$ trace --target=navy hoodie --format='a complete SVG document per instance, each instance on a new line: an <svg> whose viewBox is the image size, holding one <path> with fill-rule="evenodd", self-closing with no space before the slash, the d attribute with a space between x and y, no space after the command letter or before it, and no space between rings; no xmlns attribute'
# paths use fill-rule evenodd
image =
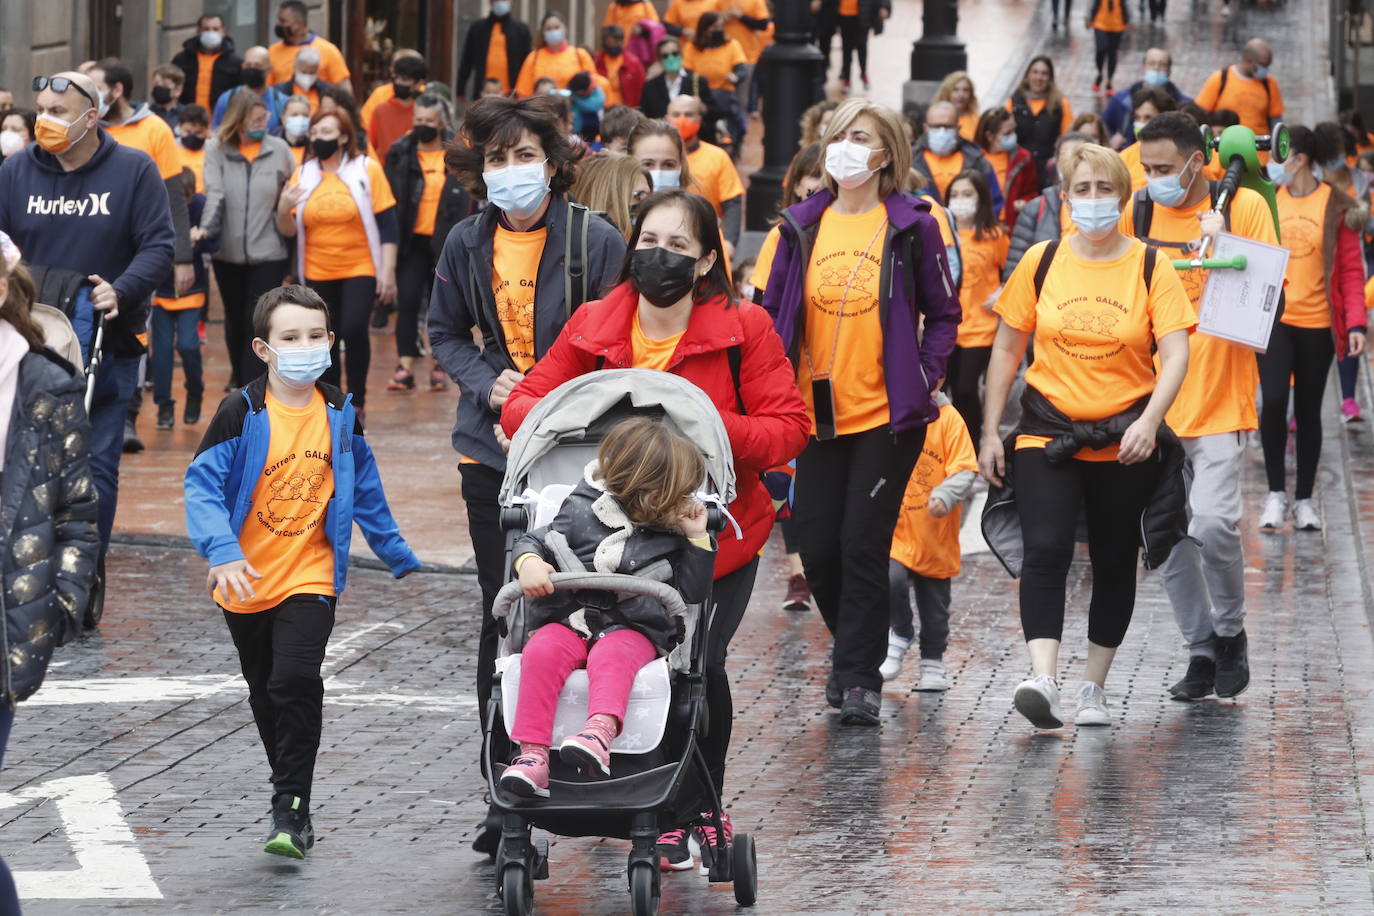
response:
<svg viewBox="0 0 1374 916"><path fill-rule="evenodd" d="M173 268L174 237L166 186L151 158L141 151L121 145L99 127L99 145L88 163L68 173L54 157L35 143L0 164L0 230L12 237L27 263L73 270L83 274L98 274L112 284L119 297L119 316L112 321L106 339L114 355L135 357L144 351L137 338L146 329L151 295Z"/></svg>

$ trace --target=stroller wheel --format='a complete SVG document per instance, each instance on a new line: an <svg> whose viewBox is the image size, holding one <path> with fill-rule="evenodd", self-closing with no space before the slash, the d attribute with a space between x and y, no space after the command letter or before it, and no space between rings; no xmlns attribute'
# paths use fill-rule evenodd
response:
<svg viewBox="0 0 1374 916"><path fill-rule="evenodd" d="M752 837L745 833L735 834L731 848L733 872L733 884L735 899L740 906L749 907L755 903L757 894L757 867L755 846Z"/></svg>
<svg viewBox="0 0 1374 916"><path fill-rule="evenodd" d="M103 550L97 558L96 569L89 595L88 604L84 611L83 618L83 625L85 629L90 630L97 627L103 615L106 579L105 570L105 556Z"/></svg>
<svg viewBox="0 0 1374 916"><path fill-rule="evenodd" d="M636 916L654 916L658 913L660 900L660 877L659 870L653 863L637 862L630 866L629 879L632 902L632 913Z"/></svg>
<svg viewBox="0 0 1374 916"><path fill-rule="evenodd" d="M510 863L503 868L501 880L501 894L506 916L527 916L532 912L533 892L532 879L528 870L521 863Z"/></svg>

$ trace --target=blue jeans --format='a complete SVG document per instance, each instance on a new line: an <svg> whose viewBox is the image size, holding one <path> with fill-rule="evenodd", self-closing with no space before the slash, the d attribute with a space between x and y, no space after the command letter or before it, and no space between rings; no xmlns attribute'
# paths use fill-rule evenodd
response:
<svg viewBox="0 0 1374 916"><path fill-rule="evenodd" d="M18 916L21 912L16 888L11 874L4 861L0 858L0 916ZM9 707L8 703L0 703L0 761L2 761L14 719L14 710Z"/></svg>
<svg viewBox="0 0 1374 916"><path fill-rule="evenodd" d="M170 311L154 305L151 311L152 347L150 362L155 401L159 406L175 404L171 395L173 366L173 349L181 356L187 396L199 398L203 395L202 360L198 329L200 309L186 309Z"/></svg>
<svg viewBox="0 0 1374 916"><path fill-rule="evenodd" d="M99 501L98 521L102 553L108 547L117 505L119 465L122 454L124 428L130 400L137 385L140 357L119 357L107 355L100 366L90 413L91 430L90 437L91 467Z"/></svg>

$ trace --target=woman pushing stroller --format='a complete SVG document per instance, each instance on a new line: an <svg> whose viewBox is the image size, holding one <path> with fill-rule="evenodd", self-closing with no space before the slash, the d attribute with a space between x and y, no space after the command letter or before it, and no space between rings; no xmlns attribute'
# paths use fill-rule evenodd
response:
<svg viewBox="0 0 1374 916"><path fill-rule="evenodd" d="M629 696L637 671L660 654L666 654L683 639L676 620L653 598L593 591L555 592L550 576L555 572L593 571L645 576L670 582L688 604L703 602L710 593L715 557L705 506L691 496L703 485L707 468L694 444L650 418L633 418L616 425L601 443L597 459L586 467L583 480L568 494L551 525L524 534L515 544L515 566L524 595L532 600L527 617L534 630L525 648L512 739L519 744L519 752L500 779L501 787L521 797L549 796L549 755L558 697L570 673L585 665L589 683L588 717L582 731L565 739L558 750L562 760L591 779L610 776L610 745L621 730Z"/></svg>

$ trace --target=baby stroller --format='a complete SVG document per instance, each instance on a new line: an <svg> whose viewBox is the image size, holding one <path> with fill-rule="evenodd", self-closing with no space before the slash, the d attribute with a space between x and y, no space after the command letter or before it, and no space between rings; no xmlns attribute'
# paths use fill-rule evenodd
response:
<svg viewBox="0 0 1374 916"><path fill-rule="evenodd" d="M497 596L494 609L503 637L491 701L484 713L483 761L491 802L503 815L502 837L495 858L497 887L507 914L528 914L532 906L534 880L548 877L548 842L530 840L535 826L557 835L616 837L631 840L627 872L634 915L656 914L660 899L660 861L655 842L660 833L683 826L714 826L717 845L702 851L711 882L732 882L737 903L752 906L758 889L755 850L751 836L738 832L727 846L721 824L722 804L712 785L698 739L706 732L704 666L710 600L691 606L668 584L637 576L563 572L551 576L556 589L593 589L653 597L680 621L683 641L666 657L656 659L637 672L621 735L612 743L612 776L589 782L551 755L550 796L524 799L499 788L508 757L520 672L520 654L527 637L520 584L509 582ZM734 496L733 460L728 439L715 406L699 388L669 373L631 369L599 371L571 380L547 395L531 412L512 442L500 496L509 570L513 541L527 530L548 523L597 450L601 438L618 421L641 414L656 417L700 447L707 466L706 502L710 503L708 528L719 533L725 527L724 509ZM555 744L581 728L587 709L586 671L573 672L559 698L553 736Z"/></svg>

